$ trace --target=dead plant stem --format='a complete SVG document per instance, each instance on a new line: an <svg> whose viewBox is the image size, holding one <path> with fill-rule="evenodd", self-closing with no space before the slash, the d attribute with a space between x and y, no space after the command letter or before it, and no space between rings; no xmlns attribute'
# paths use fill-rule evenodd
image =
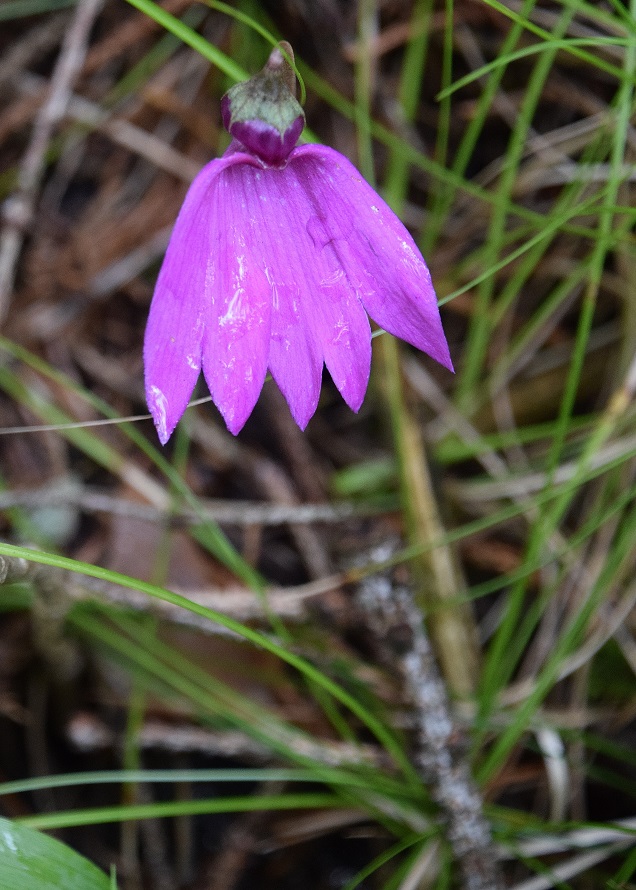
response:
<svg viewBox="0 0 636 890"><path fill-rule="evenodd" d="M14 285L17 265L25 236L34 214L37 197L46 161L46 155L55 127L64 116L71 94L72 87L84 61L92 25L102 6L104 0L78 0L76 12L64 39L51 79L49 95L36 116L30 141L21 162L16 192L6 202L4 208L4 225L0 238L0 324L6 317Z"/></svg>
<svg viewBox="0 0 636 890"><path fill-rule="evenodd" d="M396 582L387 574L378 574L364 580L359 586L357 595L358 605L380 648L383 658L400 673L405 697L412 705L415 730L414 762L432 797L439 806L447 829L446 833L461 875L461 887L465 890L499 890L503 885L498 869L489 824L483 812L482 798L473 780L453 716L443 680L425 630L421 613L409 588ZM390 558L393 546L389 543L378 546L366 558L380 563Z"/></svg>

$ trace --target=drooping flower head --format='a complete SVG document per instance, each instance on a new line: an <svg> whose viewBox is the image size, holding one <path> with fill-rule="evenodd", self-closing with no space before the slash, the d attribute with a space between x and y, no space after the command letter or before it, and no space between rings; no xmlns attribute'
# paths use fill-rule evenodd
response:
<svg viewBox="0 0 636 890"><path fill-rule="evenodd" d="M293 71L277 47L260 75L232 88L222 100L223 123L234 139L223 156L205 166L191 185L176 222L155 289L145 335L144 356L147 401L162 444L168 440L187 405L202 368L212 397L232 434L238 434L255 406L268 369L285 397L296 422L303 430L317 408L324 364L347 404L356 412L361 406L369 380L371 353L370 317L381 327L422 350L449 369L452 365L429 272L421 255L403 224L345 157L329 147L311 144L295 147L305 122L302 108L295 99ZM280 44L289 55L292 47Z"/></svg>

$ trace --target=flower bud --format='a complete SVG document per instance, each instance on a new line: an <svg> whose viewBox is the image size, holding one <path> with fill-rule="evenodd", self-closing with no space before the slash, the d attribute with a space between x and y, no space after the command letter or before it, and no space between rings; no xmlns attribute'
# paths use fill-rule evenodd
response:
<svg viewBox="0 0 636 890"><path fill-rule="evenodd" d="M304 112L295 97L295 74L279 47L293 59L293 52L289 43L283 42L271 52L267 63L261 72L247 81L235 85L222 97L221 108L223 123L228 132L248 150L269 166L282 166L297 143L305 123Z"/></svg>

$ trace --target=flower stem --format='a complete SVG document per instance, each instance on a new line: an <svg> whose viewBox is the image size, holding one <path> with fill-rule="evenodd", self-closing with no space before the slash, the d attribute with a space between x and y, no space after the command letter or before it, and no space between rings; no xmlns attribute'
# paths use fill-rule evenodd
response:
<svg viewBox="0 0 636 890"><path fill-rule="evenodd" d="M460 697L473 693L478 673L479 659L476 630L470 604L456 601L461 586L458 569L450 546L440 546L413 559L411 565L417 588L416 603L427 617L427 622L438 661L451 693ZM420 432L404 392L399 356L399 347L395 339L387 335L379 339L378 345L383 368L384 387L391 418L394 441L399 463L401 489L409 543L414 546L442 538L443 530Z"/></svg>

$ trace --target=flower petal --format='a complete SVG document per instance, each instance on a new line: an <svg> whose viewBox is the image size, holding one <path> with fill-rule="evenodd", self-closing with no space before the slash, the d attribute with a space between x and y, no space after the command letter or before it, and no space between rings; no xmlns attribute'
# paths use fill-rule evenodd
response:
<svg viewBox="0 0 636 890"><path fill-rule="evenodd" d="M232 168L231 190L234 196L234 213L245 243L250 247L250 263L260 268L267 282L267 291L271 314L271 336L268 359L271 372L288 403L293 417L301 428L305 427L316 408L321 388L322 357L317 334L311 325L308 307L314 285L313 258L299 235L299 208L296 201L299 184L288 176L288 169L265 169L256 165L243 164Z"/></svg>
<svg viewBox="0 0 636 890"><path fill-rule="evenodd" d="M307 302L307 313L310 323L317 333L325 363L336 386L351 409L357 412L362 404L368 384L371 360L371 333L368 318L363 306L345 274L337 248L330 239L323 220L315 214L315 208L311 205L313 212L308 218L306 230L312 245L307 245L307 252L314 255L313 268L319 280L315 283L311 297Z"/></svg>
<svg viewBox="0 0 636 890"><path fill-rule="evenodd" d="M339 390L353 410L358 410L366 393L371 359L371 339L368 318L355 290L347 279L338 254L331 243L331 235L325 228L311 194L305 189L303 167L290 162L283 170L240 167L243 222L249 243L260 245L261 261L271 286L272 302L272 321L269 365L273 376L287 400L295 420L303 429L315 411L320 393L322 364L324 360Z"/></svg>
<svg viewBox="0 0 636 890"><path fill-rule="evenodd" d="M215 178L223 165L222 161L215 160L203 168L191 185L175 224L156 285L145 332L144 349L145 385L147 402L155 423L160 441L165 444L185 410L201 368L201 343L205 322L206 298L205 290L206 270L210 261L210 208L209 195Z"/></svg>
<svg viewBox="0 0 636 890"><path fill-rule="evenodd" d="M210 301L203 347L203 369L213 400L221 412L230 431L234 434L238 433L251 413L261 391L268 365L271 327L272 289L266 274L267 257L263 254L262 243L254 229L253 215L246 194L259 164L247 155L233 153L226 157L226 165L215 182L210 198L214 205L209 248L215 261L209 263L206 287Z"/></svg>
<svg viewBox="0 0 636 890"><path fill-rule="evenodd" d="M320 394L322 378L322 360L316 336L308 322L304 297L297 284L278 283L273 279L272 339L270 346L269 366L273 377L288 403L292 416L300 428L304 430L315 412Z"/></svg>
<svg viewBox="0 0 636 890"><path fill-rule="evenodd" d="M302 171L303 185L312 196L316 207L321 208L320 216L349 281L368 313L380 326L422 350L452 371L452 364L429 271L413 239L398 218L347 159L334 150L324 146L306 145L295 149L290 156L290 165Z"/></svg>

